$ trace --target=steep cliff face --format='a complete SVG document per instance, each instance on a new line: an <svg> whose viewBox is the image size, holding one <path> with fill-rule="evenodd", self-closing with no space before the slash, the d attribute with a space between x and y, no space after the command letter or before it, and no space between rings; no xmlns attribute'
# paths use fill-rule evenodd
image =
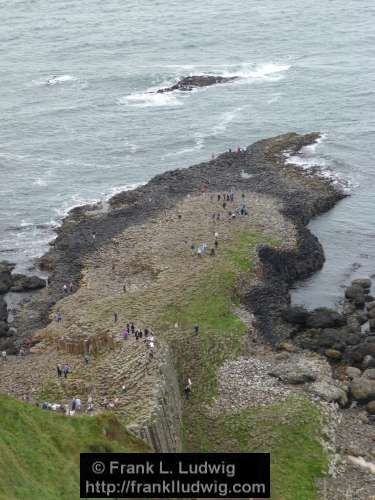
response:
<svg viewBox="0 0 375 500"><path fill-rule="evenodd" d="M178 452L182 450L181 428L182 420L182 408L179 388L176 371L174 365L174 361L167 346L163 346L160 356L158 388L154 400L154 406L150 417L147 421L128 426L128 430L148 444L151 449L157 452Z"/></svg>

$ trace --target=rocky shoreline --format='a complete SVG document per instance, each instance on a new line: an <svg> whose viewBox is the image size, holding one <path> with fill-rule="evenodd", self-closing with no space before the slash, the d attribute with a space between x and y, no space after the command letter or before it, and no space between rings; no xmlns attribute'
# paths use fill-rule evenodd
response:
<svg viewBox="0 0 375 500"><path fill-rule="evenodd" d="M358 345L375 345L363 342L358 329L369 319L371 329L373 310L368 281L356 282L347 291L347 302L344 313L327 310L306 311L291 306L289 290L294 281L305 278L321 268L324 262L324 248L306 226L312 218L328 210L346 195L326 178L285 163L285 152L294 153L317 140L320 134L287 134L258 142L244 150L224 153L208 162L155 176L148 184L113 197L108 204L80 207L72 210L59 229L48 253L40 259L40 267L49 272L48 287L40 290L21 309L12 324L12 336L6 336L7 349L16 348L38 331L31 343L33 355L25 357L22 366L15 364L9 373L3 372L2 390L21 398L28 392L37 392L45 383L45 377L53 377L54 364L69 361L80 375L64 388L67 394L91 391L96 376L96 401L99 407L110 390L124 400L119 412L135 411L131 429L154 449L168 451L179 450L181 414L179 388L181 373L175 374L170 349L160 338L160 350L151 368L142 347L138 342L124 344L111 320L114 308L119 307L129 315L131 296L136 297L132 306L141 319L151 324L154 317L153 304L162 307L172 302L181 285L175 275L184 267L181 279L193 283L194 273L206 273L214 261L202 259L193 266L189 259L190 233L206 239L216 227L224 241L230 241L239 230L259 232L268 243L253 248L256 255L256 273L241 293L243 311L238 313L243 324L248 326L246 356L226 363L221 367L220 397L210 412L236 411L255 403L261 406L284 400L287 394L306 394L333 414L342 456L354 454L346 449L352 442L349 428L364 436L359 453L368 464L372 460L370 438L370 421L362 409L370 400L364 393L373 384L371 363L364 367L365 352L360 360L348 359L348 353L356 351ZM99 356L86 379L81 358L76 351L56 349L56 342L77 347L79 338L96 338L103 332L113 337L115 346ZM145 363L148 383L134 386L127 395L118 393L119 387L109 382L108 373L119 379L132 363L140 367ZM250 215L233 222L217 197L232 190L238 199L244 196ZM353 462L349 469L341 468L338 476L348 469L354 484L366 482L366 489L372 491L366 472ZM52 319L59 308L67 321L60 326ZM345 331L348 338L354 335L359 342L353 345L338 338ZM212 221L212 210L221 210L220 223ZM145 292L152 302L140 305L137 301ZM130 283L129 293L123 293L123 279ZM354 400L363 406L346 409ZM334 482L329 479L325 486L334 491ZM40 366L48 366L48 375L41 373ZM24 382L25 372L30 373L30 381ZM163 350L168 361L161 362ZM237 398L234 386L240 388Z"/></svg>
<svg viewBox="0 0 375 500"><path fill-rule="evenodd" d="M99 205L78 207L72 210L64 220L50 249L39 261L39 267L49 273L49 286L23 306L12 325L18 333L13 337L9 337L1 343L10 349L13 343L20 344L22 338L47 325L50 320L49 314L51 307L64 296L63 285L71 282L76 290L78 286L83 260L128 227L139 224L172 207L179 201L191 193L206 191L226 191L231 188L243 189L277 198L283 205L282 213L296 226L298 237L297 250L277 252L270 247L259 248L259 256L265 270L265 279L259 286L248 292L247 303L260 320L265 337L274 343L282 338L272 318L289 303L288 287L295 281L307 277L322 267L325 253L317 239L306 227L310 219L330 209L346 195L337 189L330 180L285 163L285 153L296 153L304 146L314 143L319 137L318 133L302 135L291 133L260 141L240 152L225 152L214 159L188 168L170 171L155 177L145 185L133 190L120 193L111 198L107 210Z"/></svg>

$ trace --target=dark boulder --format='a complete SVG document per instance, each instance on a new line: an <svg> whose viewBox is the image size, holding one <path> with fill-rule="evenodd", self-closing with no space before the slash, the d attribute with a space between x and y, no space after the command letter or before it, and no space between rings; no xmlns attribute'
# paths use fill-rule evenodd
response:
<svg viewBox="0 0 375 500"><path fill-rule="evenodd" d="M352 333L353 334L349 334L346 338L345 336L345 341L347 345L356 345L360 343L362 339L362 336L358 334Z"/></svg>
<svg viewBox="0 0 375 500"><path fill-rule="evenodd" d="M361 376L363 377L353 379L350 386L350 391L353 398L354 399L361 402L365 402L375 400L375 381L368 378Z"/></svg>
<svg viewBox="0 0 375 500"><path fill-rule="evenodd" d="M27 276L20 274L14 274L12 277L12 285L9 291L16 292L20 292L34 290L46 287L46 281L36 276Z"/></svg>
<svg viewBox="0 0 375 500"><path fill-rule="evenodd" d="M10 289L12 282L12 278L11 273L15 266L15 265L10 263L6 261L1 261L0 264L0 294L2 294L6 293Z"/></svg>
<svg viewBox="0 0 375 500"><path fill-rule="evenodd" d="M375 358L375 343L371 342L370 343L366 342L362 342L354 347L347 348L345 352L345 358L351 363L361 363L365 356L369 355Z"/></svg>
<svg viewBox="0 0 375 500"><path fill-rule="evenodd" d="M0 321L6 321L8 317L7 306L6 302L5 301L1 295L0 297Z"/></svg>
<svg viewBox="0 0 375 500"><path fill-rule="evenodd" d="M353 285L349 287L348 287L345 292L345 297L351 301L358 307L363 307L365 303L365 296L363 287L362 287L358 285Z"/></svg>
<svg viewBox="0 0 375 500"><path fill-rule="evenodd" d="M300 306L290 306L285 312L283 316L286 321L292 324L301 325L305 325L307 320L309 316L309 313L304 307Z"/></svg>
<svg viewBox="0 0 375 500"><path fill-rule="evenodd" d="M359 286L363 288L364 289L370 289L371 287L371 279L367 278L358 278L351 281L352 286Z"/></svg>
<svg viewBox="0 0 375 500"><path fill-rule="evenodd" d="M342 315L335 311L331 309L325 308L317 308L310 313L307 319L306 323L309 328L325 328L340 327L346 324L346 318Z"/></svg>
<svg viewBox="0 0 375 500"><path fill-rule="evenodd" d="M321 330L317 329L311 329L303 332L297 335L294 339L294 343L301 348L313 351L317 351L320 346L320 342Z"/></svg>
<svg viewBox="0 0 375 500"><path fill-rule="evenodd" d="M345 329L338 329L328 328L322 330L319 341L319 347L326 348L330 348L338 350L344 350L346 343L346 338L349 332Z"/></svg>
<svg viewBox="0 0 375 500"><path fill-rule="evenodd" d="M9 335L9 328L8 324L4 321L0 321L0 337L5 337Z"/></svg>
<svg viewBox="0 0 375 500"><path fill-rule="evenodd" d="M173 85L169 87L163 88L158 90L157 93L163 93L170 92L178 90L181 91L191 91L195 88L198 88L210 86L217 84L228 83L237 79L237 77L226 77L211 75L196 75L183 78Z"/></svg>

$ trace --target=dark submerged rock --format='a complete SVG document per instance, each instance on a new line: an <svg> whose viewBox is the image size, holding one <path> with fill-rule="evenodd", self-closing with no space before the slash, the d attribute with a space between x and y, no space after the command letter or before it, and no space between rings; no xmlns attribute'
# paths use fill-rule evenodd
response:
<svg viewBox="0 0 375 500"><path fill-rule="evenodd" d="M363 307L365 303L365 295L363 287L358 285L353 285L349 287L346 290L345 294L346 298L353 302L357 307Z"/></svg>
<svg viewBox="0 0 375 500"><path fill-rule="evenodd" d="M3 294L9 291L10 288L12 283L12 278L11 273L15 266L15 265L6 261L1 261L0 264L0 294Z"/></svg>
<svg viewBox="0 0 375 500"><path fill-rule="evenodd" d="M323 328L338 327L342 326L346 324L346 320L344 316L335 311L331 309L325 308L317 308L309 314L308 318L306 323L309 328Z"/></svg>
<svg viewBox="0 0 375 500"><path fill-rule="evenodd" d="M195 88L198 88L210 86L217 84L227 83L238 79L238 77L226 77L211 75L196 75L192 76L186 77L180 80L175 84L170 87L163 88L158 90L157 93L163 93L170 92L178 90L183 91L191 91Z"/></svg>
<svg viewBox="0 0 375 500"><path fill-rule="evenodd" d="M46 287L46 281L36 276L27 276L20 274L13 274L12 277L12 283L10 291L14 292L18 292L34 290Z"/></svg>

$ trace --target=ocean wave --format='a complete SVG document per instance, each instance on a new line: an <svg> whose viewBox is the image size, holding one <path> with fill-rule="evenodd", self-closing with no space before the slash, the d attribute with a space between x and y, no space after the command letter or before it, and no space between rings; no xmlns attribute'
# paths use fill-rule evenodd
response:
<svg viewBox="0 0 375 500"><path fill-rule="evenodd" d="M33 185L41 187L44 187L48 185L48 183L45 179L41 178L37 178L32 182L32 186Z"/></svg>
<svg viewBox="0 0 375 500"><path fill-rule="evenodd" d="M245 80L251 79L270 80L274 81L284 78L284 73L288 71L291 67L291 64L273 63L264 63L255 65L246 63L237 68L229 69L223 72L222 76L227 77L236 77Z"/></svg>
<svg viewBox="0 0 375 500"><path fill-rule="evenodd" d="M217 124L212 127L212 131L213 135L217 135L226 131L227 127L234 121L238 114L244 110L247 106L241 106L232 110L222 113L217 119Z"/></svg>
<svg viewBox="0 0 375 500"><path fill-rule="evenodd" d="M73 76L68 74L63 74L65 75L55 76L56 75L46 78L48 79L42 79L34 80L31 82L35 85L52 85L64 84L62 83L77 81L77 78Z"/></svg>
<svg viewBox="0 0 375 500"><path fill-rule="evenodd" d="M154 90L150 89L143 93L135 93L118 99L118 103L122 105L125 104L130 106L143 108L146 107L171 107L180 106L183 104L181 100L178 99L175 93L156 93Z"/></svg>
<svg viewBox="0 0 375 500"><path fill-rule="evenodd" d="M313 171L321 177L328 179L339 189L348 194L358 187L358 183L355 182L353 178L349 177L343 173L336 170L332 169L331 165L332 161L328 158L318 154L318 148L327 138L326 134L322 134L313 144L305 146L297 153L292 155L287 152L284 153L286 165L287 164L295 165L307 171Z"/></svg>

